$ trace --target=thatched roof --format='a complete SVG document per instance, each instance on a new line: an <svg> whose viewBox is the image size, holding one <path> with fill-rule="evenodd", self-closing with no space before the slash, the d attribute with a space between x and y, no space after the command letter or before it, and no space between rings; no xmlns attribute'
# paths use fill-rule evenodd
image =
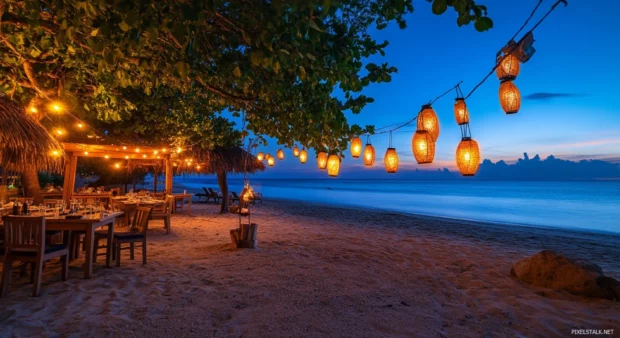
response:
<svg viewBox="0 0 620 338"><path fill-rule="evenodd" d="M264 164L258 160L255 156L240 147L234 147L232 148L218 148L211 150L193 150L191 154L184 154L180 157L190 157L194 159L194 164L200 164L200 170L196 170L195 166L191 167L186 166L183 160L179 159L177 170L178 171L208 173L213 174L221 170L230 173L254 173L258 171L263 171L265 168Z"/></svg>
<svg viewBox="0 0 620 338"><path fill-rule="evenodd" d="M4 94L0 93L0 166L8 170L23 172L25 168L33 166L40 170L54 172L58 172L62 170L61 160L63 153L62 147L58 141L42 126L26 115L25 110L18 104L8 98ZM58 157L51 156L52 151L58 151Z"/></svg>

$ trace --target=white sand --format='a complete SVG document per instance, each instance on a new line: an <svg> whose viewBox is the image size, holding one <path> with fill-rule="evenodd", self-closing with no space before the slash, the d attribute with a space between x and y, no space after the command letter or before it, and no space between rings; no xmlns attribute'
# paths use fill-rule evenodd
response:
<svg viewBox="0 0 620 338"><path fill-rule="evenodd" d="M554 291L528 286L510 277L510 267L514 261L543 249L568 251L575 256L587 258L602 266L608 275L620 279L620 237L563 231L483 225L479 226L472 223L288 202L268 201L254 208L253 222L259 223L259 250L231 250L228 230L236 226L237 216L217 214L218 205L192 204L193 216L174 216L171 235L165 235L161 221L151 222L149 236L149 264L142 266L140 260L130 261L125 251L121 268L106 269L100 256L92 280L82 280L81 259L72 263L68 282L60 281L60 266L54 262L46 267L41 297L32 299L28 278L14 278L7 298L0 299L0 336L118 336L158 337L163 336L260 336L313 337L336 336L359 337L371 336L462 337L566 337L573 328L596 329L615 329L615 335L620 336L620 304L605 300L590 300Z"/></svg>

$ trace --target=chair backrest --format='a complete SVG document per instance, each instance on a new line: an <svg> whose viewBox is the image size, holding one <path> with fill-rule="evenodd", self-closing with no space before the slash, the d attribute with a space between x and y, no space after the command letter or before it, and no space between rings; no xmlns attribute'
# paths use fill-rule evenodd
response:
<svg viewBox="0 0 620 338"><path fill-rule="evenodd" d="M45 217L17 216L3 216L4 228L4 238L6 251L17 247L18 248L36 249L39 253L44 250L45 240Z"/></svg>
<svg viewBox="0 0 620 338"><path fill-rule="evenodd" d="M145 235L148 228L148 223L151 215L152 209L151 207L137 207L130 230L133 232L139 232Z"/></svg>
<svg viewBox="0 0 620 338"><path fill-rule="evenodd" d="M215 192L212 188L208 188L209 191L213 197L219 197L217 193L218 192Z"/></svg>
<svg viewBox="0 0 620 338"><path fill-rule="evenodd" d="M207 196L211 194L207 189L208 188L202 187L203 190Z"/></svg>

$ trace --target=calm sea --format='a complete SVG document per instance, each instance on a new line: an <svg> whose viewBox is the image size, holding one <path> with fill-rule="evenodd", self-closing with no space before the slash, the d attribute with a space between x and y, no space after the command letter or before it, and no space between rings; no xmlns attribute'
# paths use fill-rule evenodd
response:
<svg viewBox="0 0 620 338"><path fill-rule="evenodd" d="M586 181L564 182L533 181L429 180L251 180L252 186L266 197L317 202L324 204L354 206L433 216L508 224L566 228L575 228L620 233L620 181ZM199 189L203 186L217 188L216 180L193 178L175 178L176 182L190 188ZM230 186L233 191L241 191L242 180L230 180Z"/></svg>

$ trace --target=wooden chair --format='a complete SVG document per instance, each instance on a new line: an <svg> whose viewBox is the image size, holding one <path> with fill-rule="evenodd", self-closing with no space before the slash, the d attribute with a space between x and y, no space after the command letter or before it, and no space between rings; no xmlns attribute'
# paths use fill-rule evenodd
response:
<svg viewBox="0 0 620 338"><path fill-rule="evenodd" d="M66 280L68 276L69 253L66 244L45 245L45 217L13 216L4 216L3 219L5 231L5 257L3 265L2 286L0 296L6 296L10 282L12 265L13 261L17 261L34 263L34 270L33 281L34 285L33 296L35 297L39 296L41 287L43 263L53 258L60 257L62 264L62 281Z"/></svg>
<svg viewBox="0 0 620 338"><path fill-rule="evenodd" d="M111 196L117 197L115 196L120 196L120 190L122 189L118 188L114 188L110 189Z"/></svg>
<svg viewBox="0 0 620 338"><path fill-rule="evenodd" d="M135 243L141 243L143 260L143 265L147 263L147 233L149 220L151 216L152 208L148 207L137 207L135 216L131 225L130 231L126 232L114 232L113 245L116 252L116 263L117 267L120 267L121 259L121 251L129 249L130 251L130 259L134 260L134 253ZM130 246L126 248L122 248L122 244L124 244L129 242Z"/></svg>
<svg viewBox="0 0 620 338"><path fill-rule="evenodd" d="M151 220L163 220L165 229L167 234L170 234L171 217L174 200L173 196L169 195L166 200L163 206L163 210L157 210L153 209L151 216Z"/></svg>

